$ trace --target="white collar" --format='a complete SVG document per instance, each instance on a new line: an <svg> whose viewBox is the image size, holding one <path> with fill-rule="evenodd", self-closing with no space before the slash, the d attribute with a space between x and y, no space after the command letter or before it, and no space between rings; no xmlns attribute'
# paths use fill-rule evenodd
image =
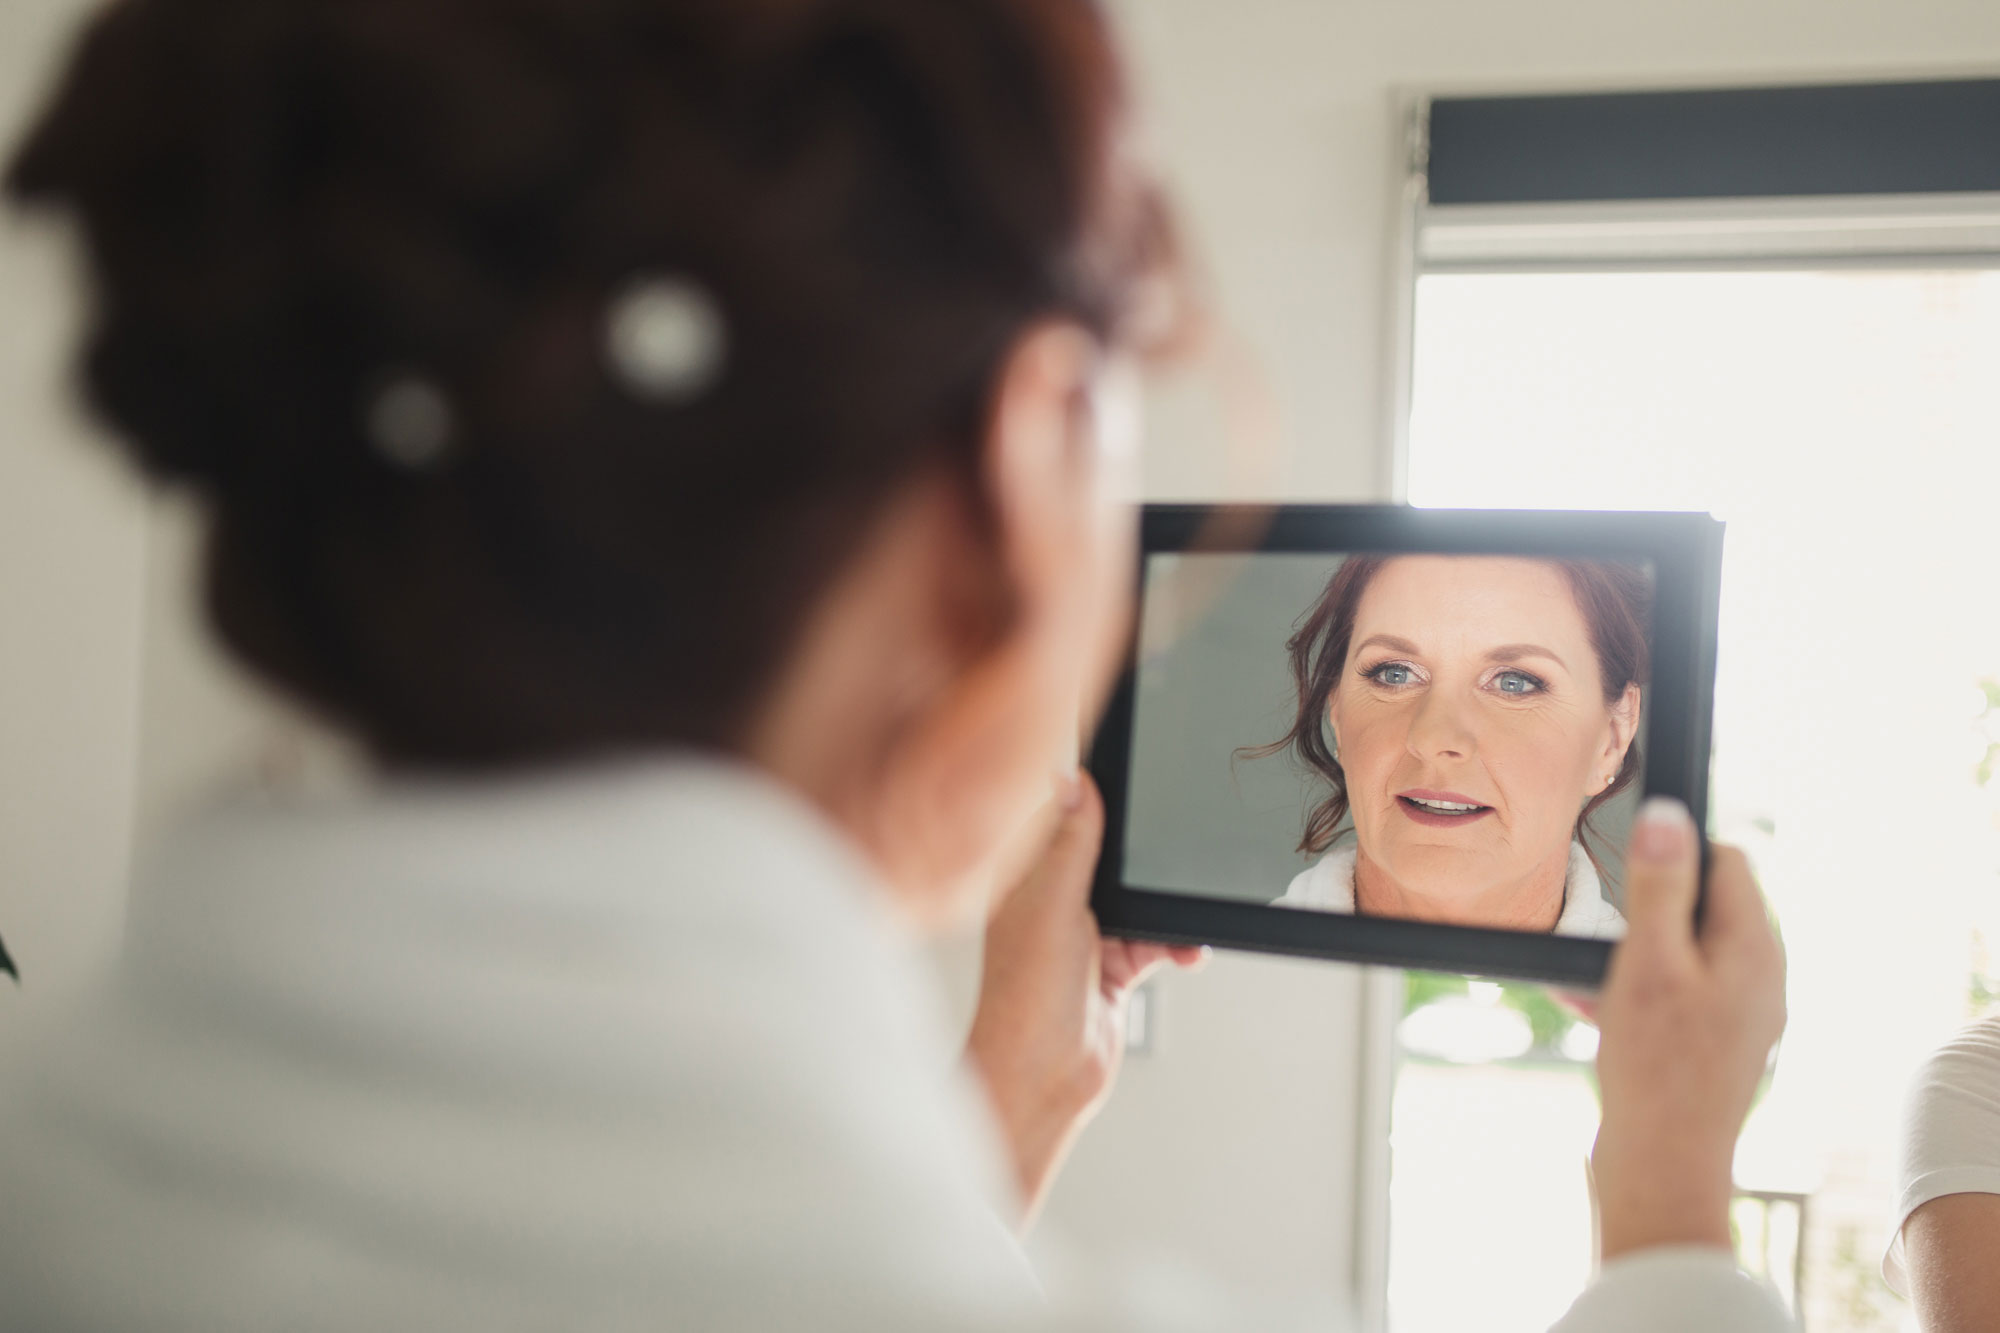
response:
<svg viewBox="0 0 2000 1333"><path fill-rule="evenodd" d="M1571 843L1563 910L1552 933L1580 937L1614 937L1623 934L1624 920L1621 913L1605 899L1601 879L1581 843ZM1355 909L1355 868L1358 848L1351 841L1327 853L1320 861L1298 874L1275 905L1353 914Z"/></svg>

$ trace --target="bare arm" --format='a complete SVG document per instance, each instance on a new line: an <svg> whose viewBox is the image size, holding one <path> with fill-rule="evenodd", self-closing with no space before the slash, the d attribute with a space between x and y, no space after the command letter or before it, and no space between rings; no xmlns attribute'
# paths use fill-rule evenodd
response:
<svg viewBox="0 0 2000 1333"><path fill-rule="evenodd" d="M1904 1225L1905 1266L1923 1333L1983 1333L2000 1328L2000 1194L1962 1193L1936 1198L1915 1211Z"/></svg>

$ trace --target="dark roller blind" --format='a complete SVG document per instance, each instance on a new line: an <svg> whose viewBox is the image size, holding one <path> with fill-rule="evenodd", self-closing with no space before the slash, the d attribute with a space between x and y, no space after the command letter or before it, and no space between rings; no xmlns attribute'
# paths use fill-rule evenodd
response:
<svg viewBox="0 0 2000 1333"><path fill-rule="evenodd" d="M1636 93L1435 99L1431 107L1429 140L1429 197L1434 205L2000 191L2000 79Z"/></svg>

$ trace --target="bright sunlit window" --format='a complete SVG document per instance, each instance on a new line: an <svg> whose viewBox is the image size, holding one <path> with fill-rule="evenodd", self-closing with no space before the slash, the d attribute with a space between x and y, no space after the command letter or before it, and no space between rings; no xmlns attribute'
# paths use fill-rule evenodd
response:
<svg viewBox="0 0 2000 1333"><path fill-rule="evenodd" d="M1727 521L1711 829L1750 851L1780 917L1790 953L1791 1025L1773 1081L1754 1112L1737 1158L1739 1251L1797 1298L1810 1333L1873 1333L1910 1327L1907 1310L1881 1284L1900 1095L1917 1061L1992 998L2000 922L2000 382L2000 272L1973 268L1851 268L1816 271L1437 273L1418 282L1409 494L1418 505L1709 510ZM1597 1119L1590 1036L1525 990L1411 977L1393 1109L1389 1299L1394 1333L1546 1328L1589 1273L1592 1230L1584 1166Z"/></svg>

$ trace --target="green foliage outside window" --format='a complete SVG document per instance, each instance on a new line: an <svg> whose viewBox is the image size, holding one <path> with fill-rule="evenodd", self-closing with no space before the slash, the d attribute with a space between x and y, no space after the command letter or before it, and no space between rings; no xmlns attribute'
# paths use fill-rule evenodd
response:
<svg viewBox="0 0 2000 1333"><path fill-rule="evenodd" d="M1558 1052L1564 1038L1580 1021L1556 1002L1540 984L1502 981L1494 983L1501 987L1501 1004L1522 1014L1529 1022L1536 1049L1542 1052ZM1470 980L1462 975L1411 971L1405 973L1405 1000L1403 1012L1405 1017L1438 999L1469 994Z"/></svg>

